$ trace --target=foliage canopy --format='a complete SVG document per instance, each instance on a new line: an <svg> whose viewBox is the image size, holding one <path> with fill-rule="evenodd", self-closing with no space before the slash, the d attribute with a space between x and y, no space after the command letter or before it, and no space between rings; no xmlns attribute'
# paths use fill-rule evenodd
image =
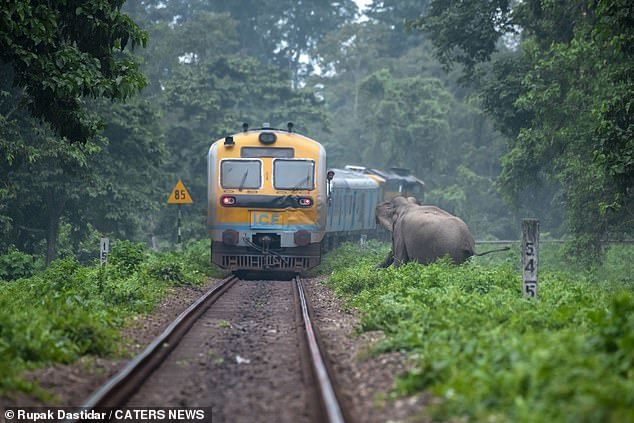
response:
<svg viewBox="0 0 634 423"><path fill-rule="evenodd" d="M0 62L5 72L9 72L13 80L13 85L21 90L21 99L33 115L49 123L60 136L83 143L96 134L101 125L85 108L83 97L119 99L128 98L145 85L145 79L133 57L124 51L128 45L145 44L148 35L120 10L125 0L57 1L25 1L11 0L3 3L0 13Z"/></svg>
<svg viewBox="0 0 634 423"><path fill-rule="evenodd" d="M634 150L632 102L634 58L633 54L634 28L631 24L634 9L631 3L621 0L599 0L587 2L566 1L546 2L536 0L523 2L496 1L450 2L436 0L431 2L429 13L412 24L428 34L434 44L437 57L446 65L460 64L483 95L483 104L502 132L510 136L509 150L504 157L500 184L508 199L518 207L527 207L536 200L526 191L543 192L545 183L550 196L558 199L565 212L567 227L575 236L577 253L591 259L600 255L600 239L608 236L622 236L632 231L634 200ZM509 51L509 35L515 36L517 52ZM474 15L483 19L471 20Z"/></svg>

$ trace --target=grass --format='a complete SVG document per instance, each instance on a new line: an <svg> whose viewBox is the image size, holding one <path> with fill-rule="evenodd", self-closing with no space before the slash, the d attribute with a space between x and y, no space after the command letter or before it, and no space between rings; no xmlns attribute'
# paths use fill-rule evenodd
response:
<svg viewBox="0 0 634 423"><path fill-rule="evenodd" d="M96 263L90 266L83 266L73 259L63 259L53 262L51 266L28 277L0 281L0 395L20 391L44 395L37 385L26 381L22 376L24 371L57 363L70 363L83 356L113 356L120 351L120 330L130 317L150 312L160 299L169 293L172 287L180 285L199 285L217 271L208 264L208 242L202 241L189 244L182 253L157 253L147 251L142 245L124 241L114 242L108 265L103 269ZM13 267L3 274L19 274ZM32 273L21 269L20 273L27 274ZM11 250L13 257L20 254Z"/></svg>
<svg viewBox="0 0 634 423"><path fill-rule="evenodd" d="M634 260L634 244L614 244L606 250L602 263L593 265L588 268L585 261L581 262L572 256L566 255L567 247L564 243L541 242L539 256L541 270L565 272L571 276L578 275L582 277L599 283L604 281L632 283L633 275L632 261ZM474 262L482 264L500 264L517 265L519 270L520 257L518 244L508 244L512 247L511 251L503 253L496 253L472 259ZM501 245L483 243L476 246L476 250L480 252L501 247Z"/></svg>
<svg viewBox="0 0 634 423"><path fill-rule="evenodd" d="M513 252L476 258L460 267L442 261L425 267L412 262L399 268L376 269L388 248L373 244L365 250L348 244L329 255L321 271L330 275L327 283L349 306L358 308L362 315L360 330L382 330L388 337L376 347L376 353L398 350L408 352L415 365L412 370L398 378L392 395L402 395L425 391L432 392L438 401L427 410L433 419L442 421L531 422L615 422L634 421L634 284L631 266L634 253L632 246L616 246L609 250L604 265L586 271L562 260L560 250L551 245L541 250L539 299L535 301L524 299L520 289L519 254Z"/></svg>

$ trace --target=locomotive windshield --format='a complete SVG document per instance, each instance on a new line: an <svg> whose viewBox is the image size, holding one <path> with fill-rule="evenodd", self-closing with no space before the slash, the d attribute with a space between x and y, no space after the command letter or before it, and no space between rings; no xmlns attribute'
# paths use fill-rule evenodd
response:
<svg viewBox="0 0 634 423"><path fill-rule="evenodd" d="M300 190L310 190L314 189L314 161L310 160L290 160L276 159L274 162L274 187L277 189Z"/></svg>
<svg viewBox="0 0 634 423"><path fill-rule="evenodd" d="M261 162L257 160L223 160L221 163L221 184L223 188L236 189L256 189L261 187Z"/></svg>

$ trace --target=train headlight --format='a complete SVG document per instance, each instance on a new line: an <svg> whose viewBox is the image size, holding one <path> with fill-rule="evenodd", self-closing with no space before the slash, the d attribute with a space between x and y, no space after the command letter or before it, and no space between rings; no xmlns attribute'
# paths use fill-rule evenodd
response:
<svg viewBox="0 0 634 423"><path fill-rule="evenodd" d="M259 136L259 141L263 144L274 144L277 138L275 133L271 132L261 132Z"/></svg>
<svg viewBox="0 0 634 423"><path fill-rule="evenodd" d="M301 207L309 207L313 205L313 201L312 198L308 197L302 197L298 199L298 202Z"/></svg>
<svg viewBox="0 0 634 423"><path fill-rule="evenodd" d="M301 230L294 233L294 241L296 245L301 246L305 246L309 244L311 240L311 233L305 230Z"/></svg>
<svg viewBox="0 0 634 423"><path fill-rule="evenodd" d="M239 239L239 233L236 231L232 229L227 229L229 230L225 230L222 234L222 242L226 245L235 245L238 243Z"/></svg>
<svg viewBox="0 0 634 423"><path fill-rule="evenodd" d="M221 204L224 206L232 206L236 204L236 198L233 196L222 196L221 199Z"/></svg>

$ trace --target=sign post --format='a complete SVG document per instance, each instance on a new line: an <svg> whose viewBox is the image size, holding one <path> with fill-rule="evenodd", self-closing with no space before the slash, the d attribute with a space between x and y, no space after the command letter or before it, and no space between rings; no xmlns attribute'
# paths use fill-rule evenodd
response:
<svg viewBox="0 0 634 423"><path fill-rule="evenodd" d="M523 279L523 293L526 298L537 298L538 290L538 264L539 234L539 220L535 219L522 219L522 257Z"/></svg>
<svg viewBox="0 0 634 423"><path fill-rule="evenodd" d="M100 238L100 263L102 267L107 264L107 260L109 251L109 238Z"/></svg>
<svg viewBox="0 0 634 423"><path fill-rule="evenodd" d="M178 205L177 226L177 243L179 250L182 244L181 227L181 206L184 204L192 204L193 202L192 198L187 189L180 178L177 183L171 192L168 201L168 205Z"/></svg>
<svg viewBox="0 0 634 423"><path fill-rule="evenodd" d="M180 245L182 244L181 227L181 204L178 204L177 226L177 244Z"/></svg>

